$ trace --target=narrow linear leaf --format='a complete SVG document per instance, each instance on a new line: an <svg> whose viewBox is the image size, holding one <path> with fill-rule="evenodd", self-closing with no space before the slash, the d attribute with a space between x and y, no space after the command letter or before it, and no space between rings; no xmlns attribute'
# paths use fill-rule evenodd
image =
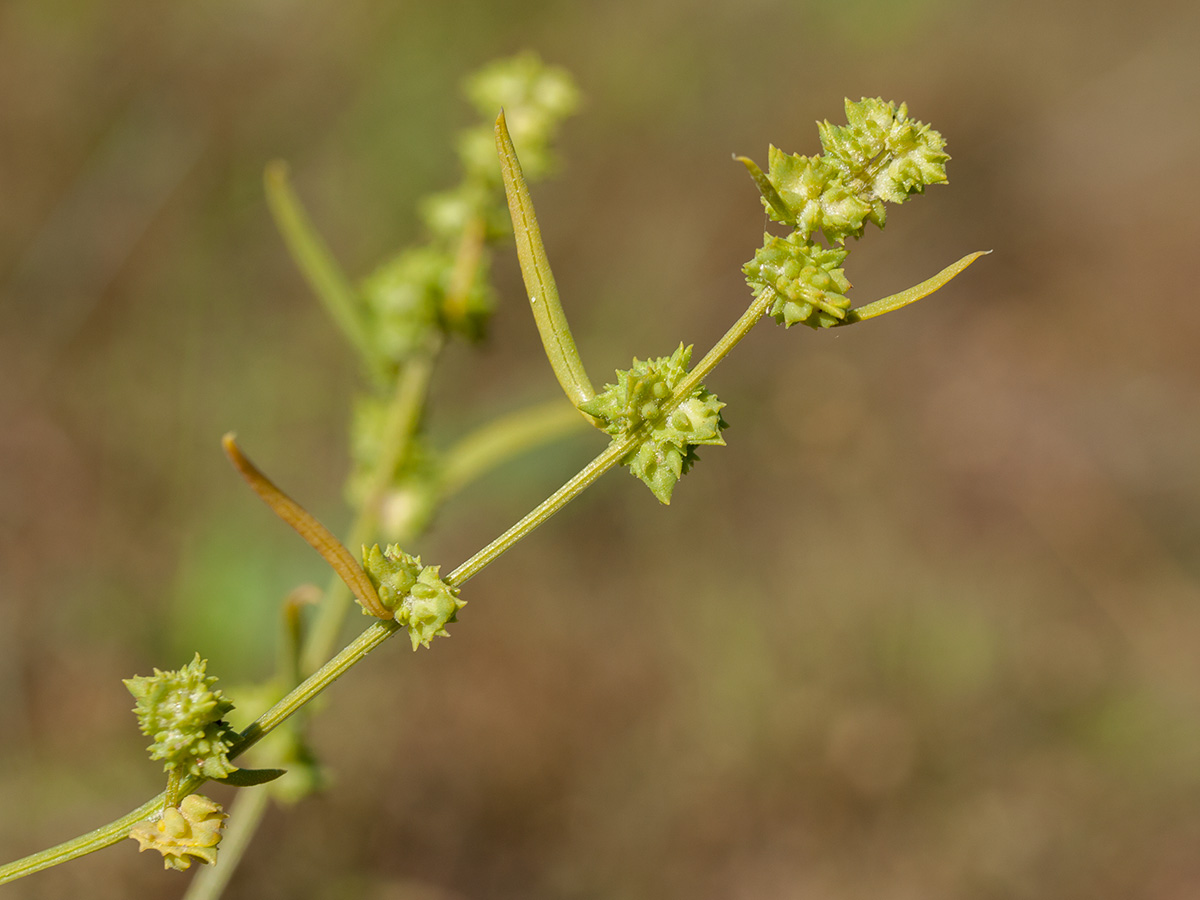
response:
<svg viewBox="0 0 1200 900"><path fill-rule="evenodd" d="M358 293L335 260L327 245L317 232L291 184L287 164L279 159L268 164L264 173L264 185L270 211L293 259L313 291L335 323L358 352L373 377L382 382L386 380L385 369L374 347Z"/></svg>
<svg viewBox="0 0 1200 900"><path fill-rule="evenodd" d="M510 137L502 110L495 124L496 146L500 159L508 206L512 220L519 262L535 321L547 356L557 379L573 405L578 407L596 395L584 367L561 305L555 281L548 262L529 191Z"/></svg>
<svg viewBox="0 0 1200 900"><path fill-rule="evenodd" d="M355 558L340 541L311 514L283 492L242 453L232 433L228 433L222 439L223 448L234 466L253 490L273 511L299 534L334 570L367 611L380 619L391 619L393 615L380 600L374 586Z"/></svg>
<svg viewBox="0 0 1200 900"><path fill-rule="evenodd" d="M237 787L251 787L271 782L286 774L287 770L274 768L253 769L239 768L223 778L213 779L220 783Z"/></svg>
<svg viewBox="0 0 1200 900"><path fill-rule="evenodd" d="M744 156L734 156L735 160L743 163L754 181L764 199L778 214L781 222L795 226L796 222L795 214L788 206L768 177L754 161Z"/></svg>
<svg viewBox="0 0 1200 900"><path fill-rule="evenodd" d="M925 297L940 289L969 266L981 256L991 254L990 250L976 252L963 257L931 278L901 292L865 305L851 311L839 325L846 325L872 318L899 309Z"/></svg>

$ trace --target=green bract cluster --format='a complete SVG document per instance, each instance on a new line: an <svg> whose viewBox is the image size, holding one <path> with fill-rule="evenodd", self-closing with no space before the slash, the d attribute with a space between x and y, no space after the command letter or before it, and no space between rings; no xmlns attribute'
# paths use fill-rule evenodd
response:
<svg viewBox="0 0 1200 900"><path fill-rule="evenodd" d="M757 251L754 260L746 264L743 270L757 297L768 289L774 290L774 299L768 313L787 327L799 322L826 328L844 319L851 303L844 293L851 286L839 266L849 251L839 247L826 248L806 240L798 230L784 238L766 235L764 246Z"/></svg>
<svg viewBox="0 0 1200 900"><path fill-rule="evenodd" d="M674 390L688 372L692 347L681 345L672 355L642 361L635 358L630 369L617 371L617 384L609 384L591 400L581 405L580 409L604 422L606 432L621 439L641 430L645 432L637 448L621 460L635 476L644 482L662 503L668 505L677 480L697 461L696 447L704 445L725 445L721 432L727 425L719 413L725 405L701 384L678 404L671 404Z"/></svg>
<svg viewBox="0 0 1200 900"><path fill-rule="evenodd" d="M489 277L491 255L487 243L510 234L510 227L491 124L498 108L504 107L531 180L545 175L557 166L552 144L562 122L578 106L578 92L566 70L546 65L535 55L527 53L488 65L469 79L464 90L485 121L464 131L458 141L463 174L459 185L421 200L420 210L428 232L427 240L388 259L358 286L364 333L368 334L377 369L390 376L403 364L453 334L475 340L483 335L496 301ZM383 421L359 403L353 427L356 438L355 468L347 487L348 500L357 507L363 501L366 473L374 472ZM423 485L407 483L416 470L400 461L392 481L397 491L422 493ZM382 408L388 400L386 380L370 397Z"/></svg>
<svg viewBox="0 0 1200 900"><path fill-rule="evenodd" d="M847 126L835 126L827 120L818 126L825 157L839 170L847 187L856 193L871 197L873 202L884 201L900 204L914 193L922 193L925 186L947 182L945 164L950 158L944 151L945 142L941 134L924 123L909 119L906 104L863 98L860 103L845 102ZM879 226L883 225L884 207L878 206Z"/></svg>
<svg viewBox="0 0 1200 900"><path fill-rule="evenodd" d="M429 244L404 250L377 269L361 283L360 289L365 302L372 313L372 332L381 356L394 363L408 359L422 350L428 340L443 327L472 339L479 337L494 306L494 297L482 256L469 283L465 284L453 310L446 304L455 287L453 283L455 256L453 248Z"/></svg>
<svg viewBox="0 0 1200 900"><path fill-rule="evenodd" d="M439 577L440 566L423 566L419 557L412 556L394 543L381 550L379 545L363 548L363 568L374 585L383 604L394 613L395 620L408 628L414 651L420 645L427 647L434 636L449 636L444 626L455 621L457 612L466 602L458 598L458 591Z"/></svg>
<svg viewBox="0 0 1200 900"><path fill-rule="evenodd" d="M179 670L161 671L156 668L152 676L137 676L123 681L136 700L135 709L141 731L154 739L148 748L151 759L162 760L167 773L181 772L213 779L224 778L237 769L229 760L227 754L233 743L234 732L222 719L234 706L217 690L212 689L218 678L206 675L206 662L197 653L193 661Z"/></svg>
<svg viewBox="0 0 1200 900"><path fill-rule="evenodd" d="M865 98L857 103L846 100L847 126L836 126L827 121L818 126L824 154L810 157L770 148L767 174L749 160L744 160L762 193L764 206L772 219L794 229L785 239L766 234L764 245L743 270L757 297L769 289L777 295L769 313L787 327L800 322L813 327L830 327L844 321L850 302L843 296L850 285L839 267L848 252L842 247L848 237L861 238L868 221L882 228L886 220L885 202L899 203L931 184L946 183L944 139L926 124L908 118L906 105ZM819 231L829 248L814 243Z"/></svg>

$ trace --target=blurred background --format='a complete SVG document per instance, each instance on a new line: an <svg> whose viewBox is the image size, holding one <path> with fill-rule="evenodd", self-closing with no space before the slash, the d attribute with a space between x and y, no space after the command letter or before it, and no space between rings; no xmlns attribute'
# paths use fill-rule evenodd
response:
<svg viewBox="0 0 1200 900"><path fill-rule="evenodd" d="M419 235L413 201L458 179L450 140L473 116L459 95L463 77L489 60L527 47L573 71L587 102L564 129L562 174L534 189L551 259L592 380L686 340L707 349L750 300L739 269L760 243L765 219L754 187L730 153L818 152L816 119L841 121L843 96L896 98L948 138L950 184L890 212L887 232L869 231L847 262L857 304L906 288L973 249L995 249L942 293L886 320L829 334L761 325L707 383L727 402L728 448L708 450L666 509L626 473L615 473L470 584L454 637L418 654L393 640L330 690L313 734L331 789L267 818L227 897L393 900L472 898L1197 898L1200 888L1200 304L1196 304L1200 17L1194 4L927 0L384 3L376 0L173 3L5 0L0 22L0 860L33 852L119 816L161 789L120 679L204 655L227 686L272 672L280 597L301 581L325 582L322 563L244 489L217 446L228 429L273 477L338 532L351 517L341 498L355 363L294 269L265 209L260 176L267 160L285 158L318 226L355 277ZM502 308L482 350L456 346L441 366L429 428L440 441L558 390L541 355L512 254L498 250ZM518 518L601 448L599 435L579 435L499 471L451 503L415 552L451 568ZM187 882L129 843L4 888L4 897L177 898Z"/></svg>

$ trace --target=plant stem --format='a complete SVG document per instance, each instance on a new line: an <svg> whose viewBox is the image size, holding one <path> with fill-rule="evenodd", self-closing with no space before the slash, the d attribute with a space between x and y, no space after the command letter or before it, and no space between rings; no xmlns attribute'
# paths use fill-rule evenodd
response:
<svg viewBox="0 0 1200 900"><path fill-rule="evenodd" d="M474 215L466 223L459 241L454 263L443 307L443 314L448 322L459 322L466 318L468 296L475 281L483 254L486 235L486 225L482 215Z"/></svg>
<svg viewBox="0 0 1200 900"><path fill-rule="evenodd" d="M616 464L638 441L632 436L622 441L613 441L609 446L578 473L517 523L450 573L445 579L448 584L459 587L546 521Z"/></svg>
<svg viewBox="0 0 1200 900"><path fill-rule="evenodd" d="M640 435L636 432L621 440L613 442L577 474L517 523L450 573L446 582L459 587L546 521L600 477L605 472L621 461L638 443ZM773 292L768 290L752 304L688 375L677 385L669 402L663 406L666 416L693 392L703 379L749 332L769 307L774 298Z"/></svg>
<svg viewBox="0 0 1200 900"><path fill-rule="evenodd" d="M575 408L559 399L521 409L490 421L462 438L446 452L439 481L439 500L445 500L488 471L530 449L588 426L588 419Z"/></svg>
<svg viewBox="0 0 1200 900"><path fill-rule="evenodd" d="M424 408L434 365L441 346L439 341L407 362L400 371L385 423L381 445L383 449L373 472L367 493L347 537L346 545L353 553L369 541L377 529L380 503L400 464L409 451ZM335 644L349 605L350 593L336 576L331 581L302 654L303 666L306 671L314 670L328 655Z"/></svg>
<svg viewBox="0 0 1200 900"><path fill-rule="evenodd" d="M376 647L402 627L397 622L377 620L337 655L243 731L229 752L231 759L244 752L310 701ZM129 830L138 823L161 813L166 796L165 791L117 820L79 837L0 867L0 885L16 879L79 857L119 842L128 837ZM196 791L208 779L192 775L181 782L176 792L181 797Z"/></svg>
<svg viewBox="0 0 1200 900"><path fill-rule="evenodd" d="M702 381L729 353L749 332L762 317L775 299L774 291L768 288L747 309L700 361L680 382L676 387L671 402L667 408L668 412L689 396Z"/></svg>
<svg viewBox="0 0 1200 900"><path fill-rule="evenodd" d="M230 758L244 752L298 710L309 702L349 669L403 626L392 620L376 620L346 647L243 731L230 751ZM203 781L197 778L197 786Z"/></svg>
<svg viewBox="0 0 1200 900"><path fill-rule="evenodd" d="M133 826L159 812L166 795L164 791L126 815L106 825L66 842L31 855L0 867L0 885L71 860L124 840Z"/></svg>
<svg viewBox="0 0 1200 900"><path fill-rule="evenodd" d="M316 697L322 691L403 626L391 620L376 620L360 635L242 732L228 753L231 759L244 752ZM636 447L640 436L636 433L612 443L577 474L510 529L451 572L445 581L456 586L462 585L556 513ZM0 885L122 841L134 825L161 812L165 791L116 821L65 843L0 867ZM666 407L668 411L683 401L760 319L774 298L769 290L756 300L676 388ZM207 779L193 775L180 784L177 793L182 797L197 790ZM374 527L374 517L364 512L353 532ZM315 637L310 642L310 649L315 648Z"/></svg>

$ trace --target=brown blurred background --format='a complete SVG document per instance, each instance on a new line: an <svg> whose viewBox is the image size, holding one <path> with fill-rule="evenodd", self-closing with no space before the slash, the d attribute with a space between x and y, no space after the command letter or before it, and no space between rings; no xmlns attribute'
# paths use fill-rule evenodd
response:
<svg viewBox="0 0 1200 900"><path fill-rule="evenodd" d="M353 361L292 267L267 215L259 179L268 159L289 159L301 194L344 265L357 276L418 234L413 200L458 178L448 141L472 116L458 93L463 76L489 59L527 47L573 71L588 101L565 129L563 175L534 189L551 259L593 380L686 339L703 351L749 302L739 269L760 242L764 219L753 185L729 154L819 150L814 120L840 117L842 96L897 98L948 137L951 184L890 212L888 229L856 244L847 268L860 303L908 286L975 248L996 250L936 298L871 325L830 334L761 325L708 383L728 404L728 448L709 450L667 510L626 474L616 473L472 583L454 637L416 655L394 640L331 690L314 739L334 778L329 792L268 816L229 898L740 898L916 900L1007 898L1200 898L1200 304L1196 304L1200 18L1193 4L1040 2L445 2L246 0L178 3L6 0L0 7L0 853L5 862L110 820L161 788L119 679L205 654L226 685L270 674L279 598L299 581L325 581L321 563L241 486L217 446L229 428L272 475L338 531L349 522L341 495ZM481 354L457 348L442 367L431 428L445 441L498 412L556 395L508 252L497 273L505 305ZM416 551L451 568L537 502L600 448L598 436L579 436L502 470L455 501ZM177 898L187 882L129 843L5 888L4 897Z"/></svg>

